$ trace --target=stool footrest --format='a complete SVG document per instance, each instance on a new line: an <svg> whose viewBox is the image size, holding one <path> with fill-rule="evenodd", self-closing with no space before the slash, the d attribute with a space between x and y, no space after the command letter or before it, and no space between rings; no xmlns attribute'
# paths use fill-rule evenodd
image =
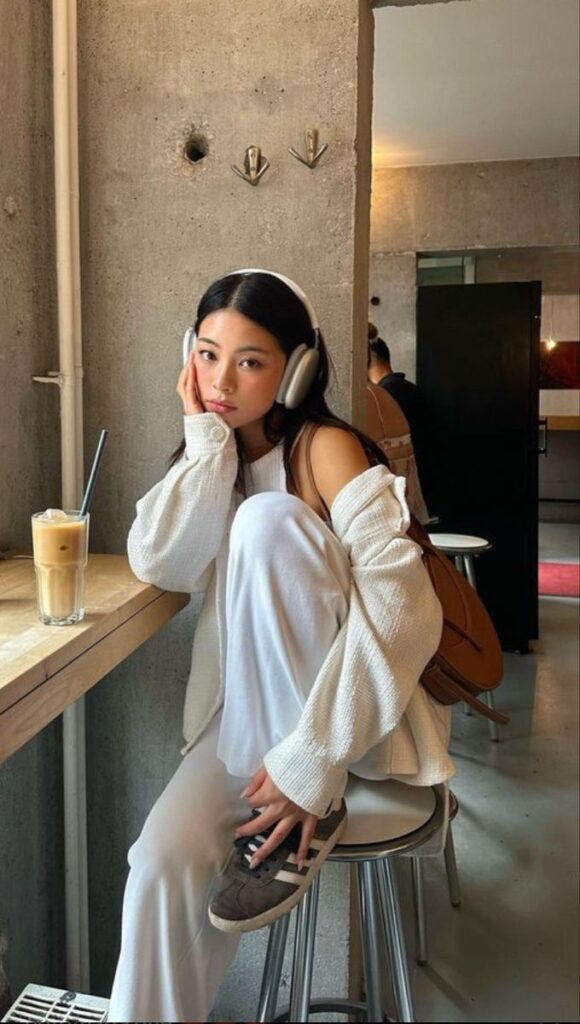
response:
<svg viewBox="0 0 580 1024"><path fill-rule="evenodd" d="M367 1016L367 1007L365 1003L345 999L337 998L333 999L324 997L320 997L310 1001L309 1006L309 1014L322 1013L338 1013L361 1018L366 1020ZM285 1007L283 1012L274 1018L274 1022L287 1022L289 1019L289 1007Z"/></svg>

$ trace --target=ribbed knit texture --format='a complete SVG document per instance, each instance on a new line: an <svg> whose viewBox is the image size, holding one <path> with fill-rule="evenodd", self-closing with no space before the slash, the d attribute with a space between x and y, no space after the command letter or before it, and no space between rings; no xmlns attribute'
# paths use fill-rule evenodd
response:
<svg viewBox="0 0 580 1024"><path fill-rule="evenodd" d="M333 530L349 555L352 571L349 614L323 664L295 730L267 754L264 764L277 786L295 803L321 817L332 799L343 791L347 769L371 750L375 771L421 786L448 780L455 770L447 752L450 710L435 703L418 683L420 674L438 646L442 625L441 609L422 563L420 549L404 535L409 523L404 480L394 476L383 466L375 466L351 481L337 496L331 510ZM130 531L128 547L131 566L138 577L164 589L195 592L208 588L196 632L184 717L184 732L188 750L212 718L223 701L223 652L225 641L225 588L229 529L238 501L233 489L238 466L233 434L221 418L212 413L185 417L186 456L137 503L137 517Z"/></svg>

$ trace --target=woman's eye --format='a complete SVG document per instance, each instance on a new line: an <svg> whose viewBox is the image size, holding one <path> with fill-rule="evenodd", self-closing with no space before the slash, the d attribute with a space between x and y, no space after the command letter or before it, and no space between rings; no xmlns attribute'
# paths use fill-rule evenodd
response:
<svg viewBox="0 0 580 1024"><path fill-rule="evenodd" d="M200 359L207 361L213 361L215 358L215 353L209 350L201 350L199 353Z"/></svg>
<svg viewBox="0 0 580 1024"><path fill-rule="evenodd" d="M249 358L243 361L242 365L244 365L251 369L259 368L262 364L258 360Z"/></svg>

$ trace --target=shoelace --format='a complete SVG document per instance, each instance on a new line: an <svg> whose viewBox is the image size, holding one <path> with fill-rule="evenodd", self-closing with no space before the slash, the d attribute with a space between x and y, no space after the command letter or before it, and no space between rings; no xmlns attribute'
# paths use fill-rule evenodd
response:
<svg viewBox="0 0 580 1024"><path fill-rule="evenodd" d="M258 868L251 869L249 865L253 857L272 833L277 825L273 825L263 830L258 835L237 838L233 843L239 854L238 863L241 868L255 878L261 878L263 874L269 873L272 867L272 861L270 857L266 857L260 864ZM295 826L283 842L292 852L298 852L300 840L300 833L299 826ZM252 810L251 819L257 818L262 813L258 810Z"/></svg>

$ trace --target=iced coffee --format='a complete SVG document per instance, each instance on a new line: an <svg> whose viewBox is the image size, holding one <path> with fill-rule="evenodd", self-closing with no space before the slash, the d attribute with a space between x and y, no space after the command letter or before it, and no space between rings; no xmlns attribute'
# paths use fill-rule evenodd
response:
<svg viewBox="0 0 580 1024"><path fill-rule="evenodd" d="M38 608L42 622L49 625L68 625L81 621L84 616L84 582L88 553L89 514L82 516L79 512L50 509L32 516L33 553L36 576Z"/></svg>

